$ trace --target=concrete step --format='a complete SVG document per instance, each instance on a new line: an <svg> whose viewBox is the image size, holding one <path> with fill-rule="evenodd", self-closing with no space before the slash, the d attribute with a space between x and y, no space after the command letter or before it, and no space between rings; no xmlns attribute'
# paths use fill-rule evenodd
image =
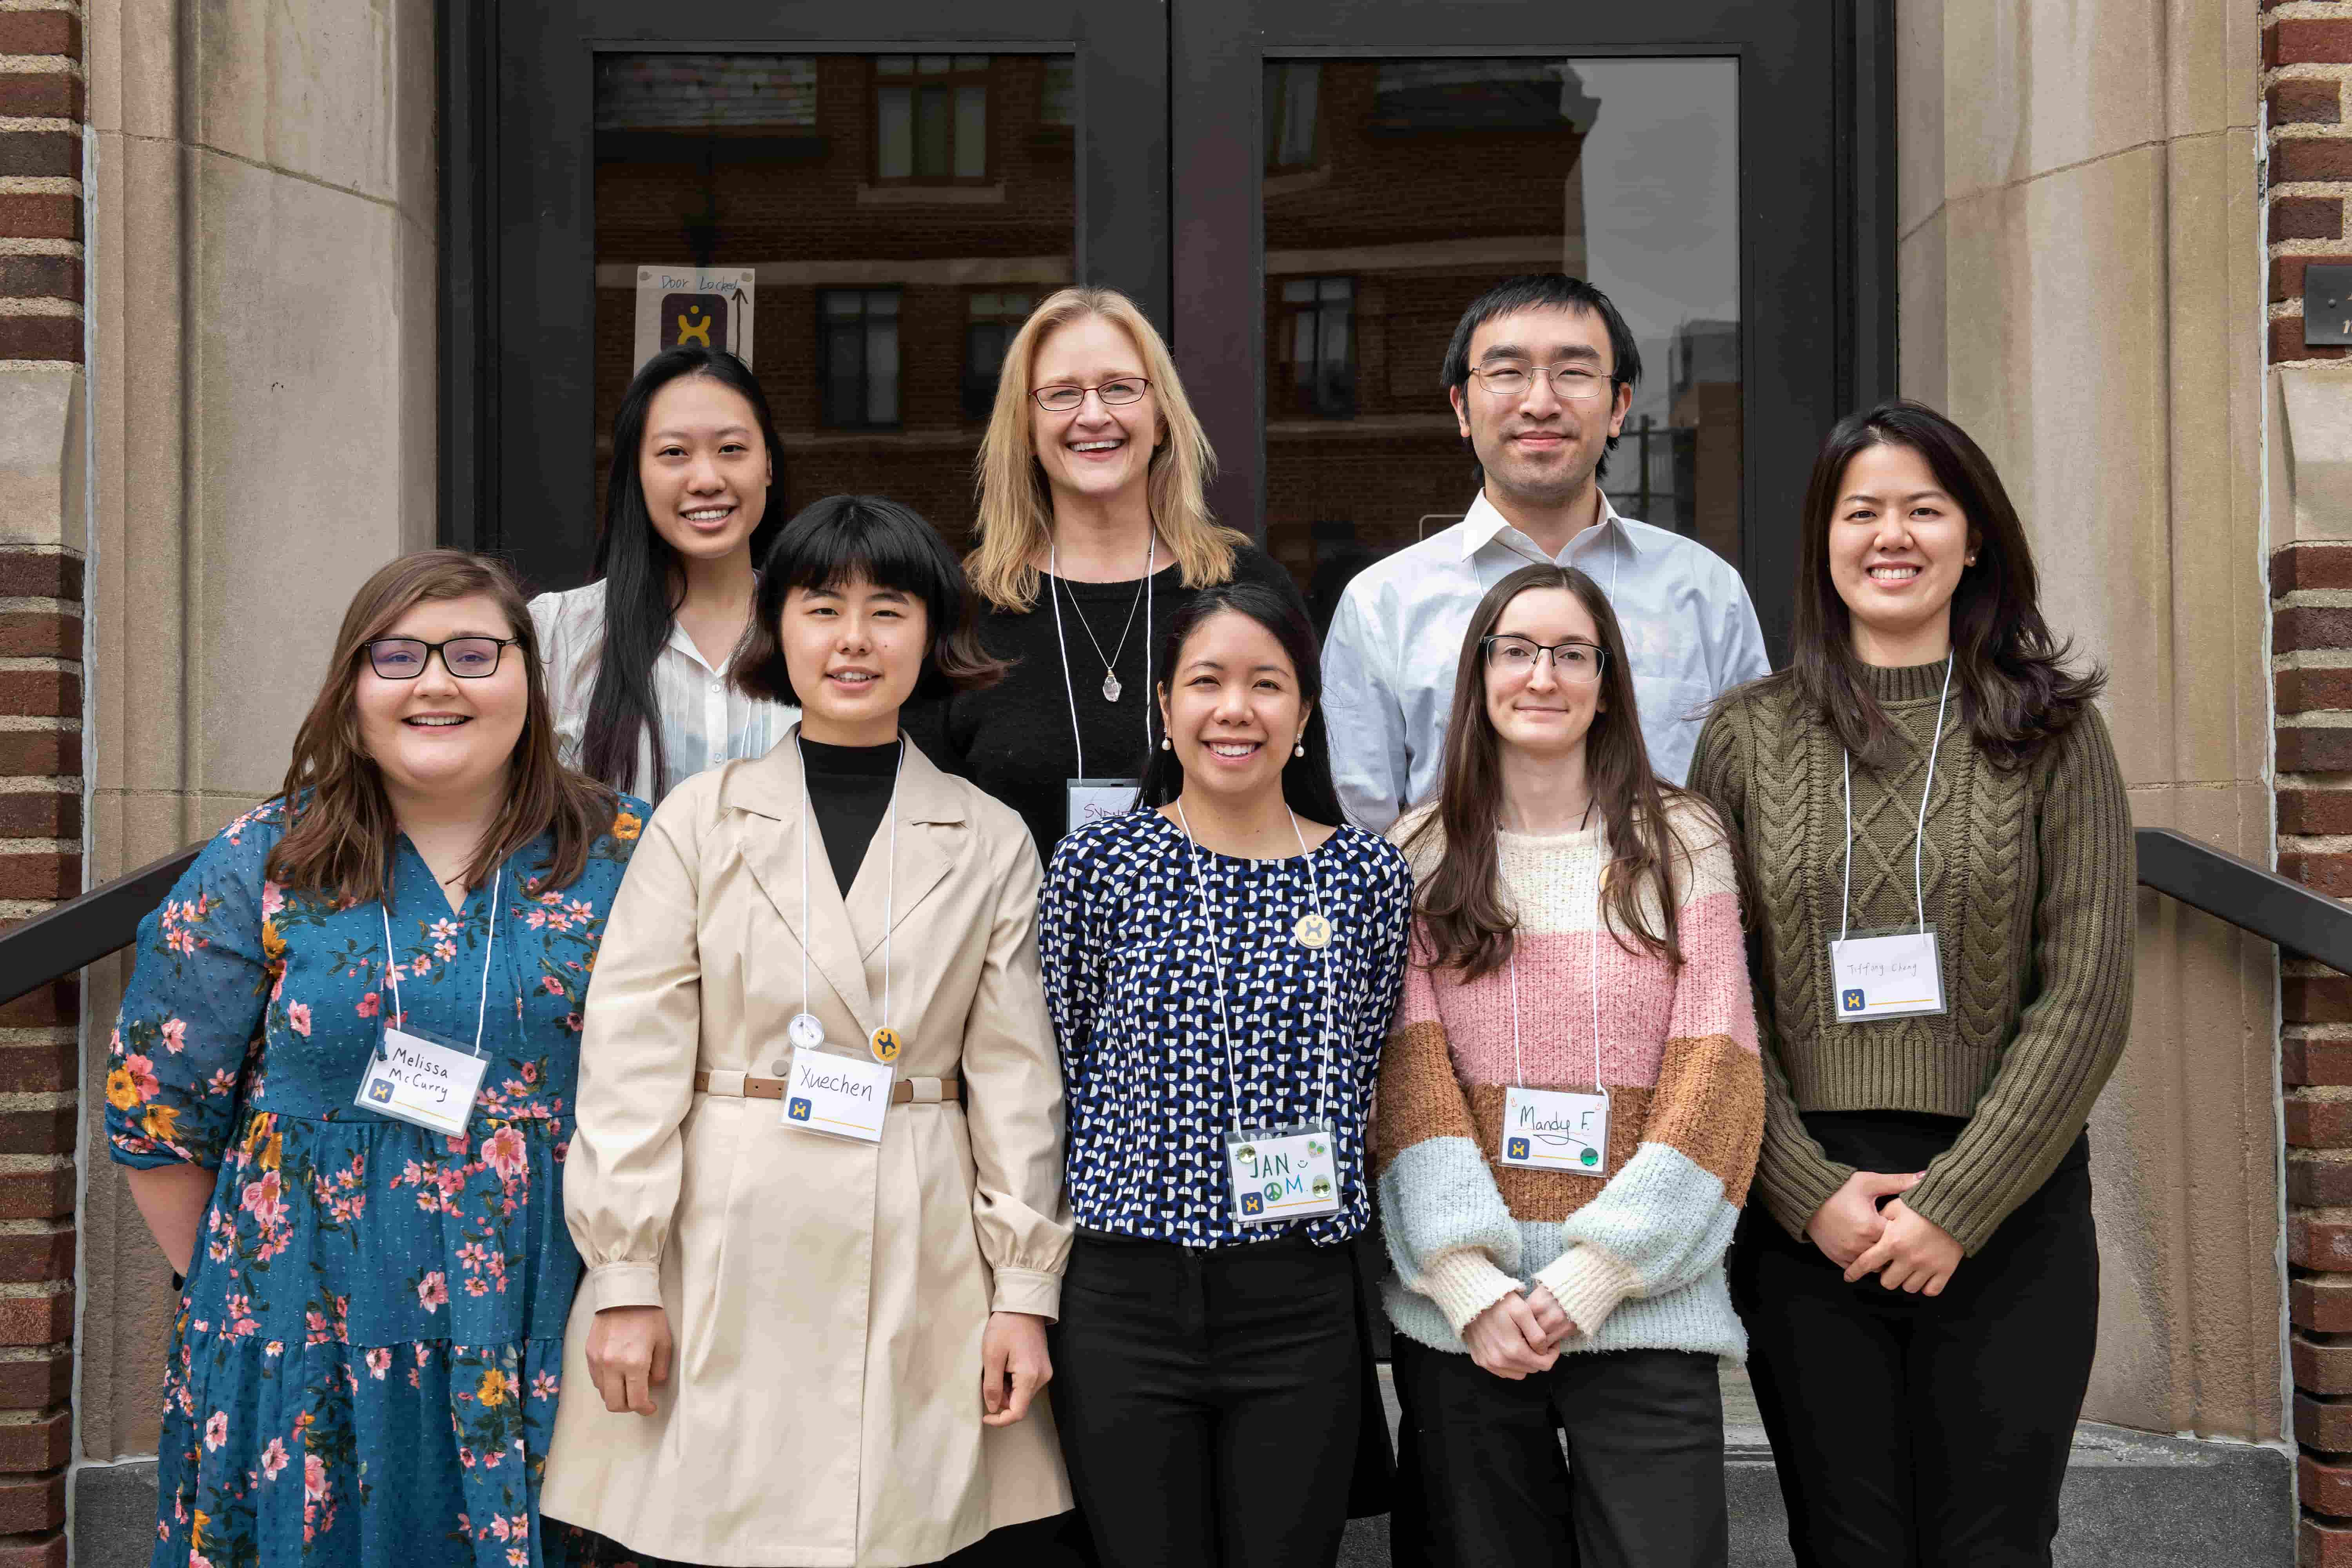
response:
<svg viewBox="0 0 2352 1568"><path fill-rule="evenodd" d="M2293 1456L2283 1447L2160 1436L2093 1423L2079 1426L2062 1500L2062 1522L2053 1554L2060 1568L2292 1568L2296 1557ZM1771 1453L1746 1374L1733 1368L1723 1378L1732 1568L1795 1568ZM1386 1519L1351 1521L1340 1560L1343 1568L1392 1568ZM1393 1433L1398 1410L1386 1365L1380 1379Z"/></svg>

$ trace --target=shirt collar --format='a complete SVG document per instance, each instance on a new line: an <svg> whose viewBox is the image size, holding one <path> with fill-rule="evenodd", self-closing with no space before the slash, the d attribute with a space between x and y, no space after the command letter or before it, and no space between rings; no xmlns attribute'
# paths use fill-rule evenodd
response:
<svg viewBox="0 0 2352 1568"><path fill-rule="evenodd" d="M1518 531L1488 500L1482 488L1459 525L1463 558L1467 560L1498 539L1510 552L1532 563L1542 558L1540 547ZM1629 553L1633 546L1632 535L1605 492L1601 492L1601 518L1597 526L1580 532L1570 542L1558 564L1571 564L1574 557L1597 545L1603 535L1612 531ZM1507 531L1513 536L1508 540L1500 540Z"/></svg>

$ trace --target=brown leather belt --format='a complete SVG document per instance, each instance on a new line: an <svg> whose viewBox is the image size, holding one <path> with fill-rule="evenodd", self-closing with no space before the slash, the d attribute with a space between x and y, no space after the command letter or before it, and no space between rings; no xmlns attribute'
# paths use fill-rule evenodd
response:
<svg viewBox="0 0 2352 1568"><path fill-rule="evenodd" d="M703 1069L696 1072L693 1084L697 1092L773 1100L782 1100L786 1087L786 1079L754 1076L738 1071ZM928 1103L961 1103L964 1089L959 1077L951 1074L944 1077L901 1079L895 1081L890 1098L890 1104Z"/></svg>

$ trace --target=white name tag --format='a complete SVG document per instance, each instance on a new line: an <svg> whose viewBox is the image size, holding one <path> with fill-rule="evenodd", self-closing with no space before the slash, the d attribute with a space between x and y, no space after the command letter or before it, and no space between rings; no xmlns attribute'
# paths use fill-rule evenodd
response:
<svg viewBox="0 0 2352 1568"><path fill-rule="evenodd" d="M1338 1213L1340 1202L1332 1133L1326 1124L1308 1123L1298 1127L1226 1133L1225 1140L1231 1178L1234 1217L1244 1226L1279 1223Z"/></svg>
<svg viewBox="0 0 2352 1568"><path fill-rule="evenodd" d="M488 1060L463 1048L437 1042L412 1031L387 1026L382 1034L380 1049L373 1056L352 1103L365 1110L409 1122L451 1137L464 1136Z"/></svg>
<svg viewBox="0 0 2352 1568"><path fill-rule="evenodd" d="M1843 1023L1882 1018L1940 1014L1946 1011L1937 931L1933 925L1898 933L1851 937L1830 943L1836 1018Z"/></svg>
<svg viewBox="0 0 2352 1568"><path fill-rule="evenodd" d="M787 1126L869 1142L879 1142L893 1087L896 1069L890 1066L795 1047L787 1078L782 1119Z"/></svg>
<svg viewBox="0 0 2352 1568"><path fill-rule="evenodd" d="M1500 1163L1506 1165L1599 1175L1606 1169L1611 1100L1605 1091L1589 1093L1509 1087L1507 1090Z"/></svg>
<svg viewBox="0 0 2352 1568"><path fill-rule="evenodd" d="M1135 805L1139 793L1140 779L1082 778L1066 780L1066 832L1128 813Z"/></svg>

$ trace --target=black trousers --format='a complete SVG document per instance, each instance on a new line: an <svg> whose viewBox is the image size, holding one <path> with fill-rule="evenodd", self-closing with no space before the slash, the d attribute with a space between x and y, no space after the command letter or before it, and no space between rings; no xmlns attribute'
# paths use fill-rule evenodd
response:
<svg viewBox="0 0 2352 1568"><path fill-rule="evenodd" d="M1336 1561L1358 1455L1365 1380L1351 1249L1285 1239L1205 1251L1080 1232L1074 1244L1051 1345L1056 1376L1048 1386L1074 1489L1104 1568L1312 1568Z"/></svg>
<svg viewBox="0 0 2352 1568"><path fill-rule="evenodd" d="M1398 1543L1398 1568L1722 1568L1729 1552L1721 1405L1716 1357L1683 1352L1640 1350L1562 1355L1549 1373L1513 1382L1483 1371L1465 1353L1433 1350L1398 1333L1391 1341L1391 1366L1409 1431L1401 1446L1412 1472L1400 1474L1399 1520L1412 1518L1413 1542Z"/></svg>
<svg viewBox="0 0 2352 1568"><path fill-rule="evenodd" d="M1810 1242L1797 1242L1757 1204L1744 1214L1728 1268L1735 1300L1751 1334L1750 1370L1789 1514L1790 1546L1805 1568L2047 1568L2059 1520L2057 1500L2095 1352L2098 1272L2086 1138L2079 1139L2042 1188L2012 1212L1981 1252L1963 1260L1938 1298L1887 1290L1870 1277L1852 1285ZM1922 1170L1965 1125L1955 1119L1877 1112L1806 1114L1804 1121L1832 1156L1865 1171Z"/></svg>

